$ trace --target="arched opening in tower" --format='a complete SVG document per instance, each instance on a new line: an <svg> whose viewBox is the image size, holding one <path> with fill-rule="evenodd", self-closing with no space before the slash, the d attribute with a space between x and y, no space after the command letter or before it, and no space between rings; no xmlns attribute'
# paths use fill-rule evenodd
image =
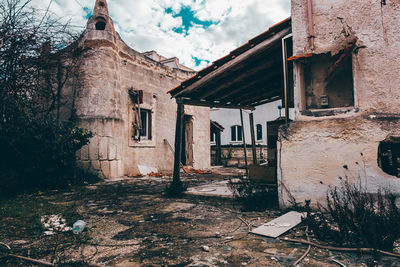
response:
<svg viewBox="0 0 400 267"><path fill-rule="evenodd" d="M106 22L104 18L100 17L98 17L97 19L96 17L95 26L96 30L105 30L106 26Z"/></svg>

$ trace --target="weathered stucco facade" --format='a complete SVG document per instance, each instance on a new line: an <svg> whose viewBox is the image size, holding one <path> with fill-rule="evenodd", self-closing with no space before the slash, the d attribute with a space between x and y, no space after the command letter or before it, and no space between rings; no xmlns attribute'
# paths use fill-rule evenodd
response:
<svg viewBox="0 0 400 267"><path fill-rule="evenodd" d="M338 185L347 177L352 182L361 182L369 191L374 192L379 188L389 188L396 193L400 193L400 178L386 173L378 165L378 148L381 141L390 136L400 136L400 67L396 59L400 57L400 2L395 0L379 1L367 1L363 0L349 1L342 0L332 1L312 1L312 15L307 8L308 0L292 0L292 17L293 49L295 57L295 119L287 128L281 129L278 145L279 158L278 173L280 206L288 206L292 197L300 203L309 198L314 203L325 200L328 187ZM312 16L314 34L310 38L309 16ZM312 49L310 39L314 39L314 49ZM346 61L346 50L350 51ZM399 162L399 157L391 160Z"/></svg>
<svg viewBox="0 0 400 267"><path fill-rule="evenodd" d="M165 140L173 145L176 119L176 105L175 100L170 98L167 92L195 73L191 70L181 65L175 57L168 61L154 52L140 53L127 46L115 31L112 21L108 14L107 3L103 0L97 0L92 17L88 20L87 27L78 42L78 46L81 50L81 71L79 87L73 97L75 101L74 106L75 117L81 127L87 128L95 134L89 145L81 149L78 155L78 161L83 167L97 171L106 178L136 175L140 173L151 171L171 171L173 167L173 154L170 150ZM197 169L208 168L210 164L209 125L209 109L202 107L188 107L185 112L192 135L190 145L191 162L187 164ZM147 115L142 115L142 127L148 127L140 140L134 140L135 131L133 126L135 119L134 103L129 94L129 89L143 92L143 100L140 106L142 112L146 111Z"/></svg>

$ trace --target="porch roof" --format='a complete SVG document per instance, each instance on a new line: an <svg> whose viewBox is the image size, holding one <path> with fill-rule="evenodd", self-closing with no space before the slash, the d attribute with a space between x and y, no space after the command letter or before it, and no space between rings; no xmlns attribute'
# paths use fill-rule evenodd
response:
<svg viewBox="0 0 400 267"><path fill-rule="evenodd" d="M274 101L283 97L284 80L283 76L282 49L282 44L281 39L291 32L291 18L289 18L271 27L265 32L248 41L246 44L232 51L226 56L216 61L211 65L200 71L195 75L182 83L177 87L169 91L172 97L176 98L178 103L192 105L227 108L233 108L254 109L255 106Z"/></svg>

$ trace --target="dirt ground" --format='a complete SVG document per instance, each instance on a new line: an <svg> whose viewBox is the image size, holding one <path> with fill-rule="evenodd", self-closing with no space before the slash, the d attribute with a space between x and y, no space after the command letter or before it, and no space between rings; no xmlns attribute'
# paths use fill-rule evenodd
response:
<svg viewBox="0 0 400 267"><path fill-rule="evenodd" d="M86 222L87 228L80 236L67 232L48 236L44 235L30 236L12 226L14 218L1 218L0 242L8 244L12 248L12 253L43 260L64 266L83 266L82 261L108 266L265 266L291 266L307 249L306 245L248 234L249 228L257 226L281 215L283 211L275 210L263 212L242 212L240 205L233 199L187 195L180 199L165 198L163 194L165 187L170 182L170 176L135 178L103 182L66 193L53 192L37 196L46 202L61 206L73 206L80 218ZM399 266L400 262L394 258L359 254L330 252L326 250L312 248L310 254L297 266ZM182 179L192 186L223 180L235 176L235 172L227 171L210 174L187 175ZM18 260L3 258L0 262L4 266L37 266ZM284 236L305 239L304 226L300 225Z"/></svg>

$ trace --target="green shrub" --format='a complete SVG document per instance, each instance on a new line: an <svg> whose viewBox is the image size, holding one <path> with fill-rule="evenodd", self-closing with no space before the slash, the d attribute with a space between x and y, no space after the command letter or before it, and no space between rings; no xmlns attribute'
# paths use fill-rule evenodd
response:
<svg viewBox="0 0 400 267"><path fill-rule="evenodd" d="M16 112L14 116L5 121L0 129L0 192L10 194L42 189L55 188L64 188L72 184L75 184L84 179L85 174L77 168L75 156L77 150L89 143L92 133L84 129L76 127L70 122L59 122L51 116L45 116L39 117L19 112Z"/></svg>
<svg viewBox="0 0 400 267"><path fill-rule="evenodd" d="M264 211L268 208L276 208L278 205L278 194L276 188L270 188L263 184L246 179L241 179L237 182L230 181L228 185L230 189L233 193L234 197L242 203L245 210L252 211Z"/></svg>

